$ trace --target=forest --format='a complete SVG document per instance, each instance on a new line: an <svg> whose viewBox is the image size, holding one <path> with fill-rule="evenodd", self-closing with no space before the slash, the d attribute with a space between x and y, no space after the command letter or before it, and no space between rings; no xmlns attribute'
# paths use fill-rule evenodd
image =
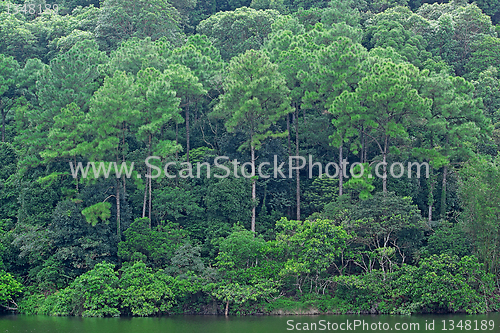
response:
<svg viewBox="0 0 500 333"><path fill-rule="evenodd" d="M363 0L61 0L5 0L0 2L0 312L43 315L96 317L186 314L218 314L233 315L318 313L351 314L486 313L500 309L500 0ZM287 162L300 156L324 166L335 161L342 167L336 177ZM102 162L133 168L130 175L109 167L107 176L74 174L75 165L94 169ZM220 163L231 170L240 164L242 172L209 177L209 167ZM416 178L405 165L427 163L428 169ZM180 176L187 162L198 166L198 175ZM250 171L260 163L268 174L286 177L261 177ZM389 176L390 163L401 166L397 177ZM168 164L170 174L152 175ZM369 171L355 178L353 171ZM379 169L383 177L370 177Z"/></svg>

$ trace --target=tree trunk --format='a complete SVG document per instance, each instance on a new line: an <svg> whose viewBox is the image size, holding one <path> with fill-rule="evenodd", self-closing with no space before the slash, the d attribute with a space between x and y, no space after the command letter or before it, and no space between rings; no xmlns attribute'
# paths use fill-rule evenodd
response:
<svg viewBox="0 0 500 333"><path fill-rule="evenodd" d="M365 146L364 151L364 161L367 162L367 150Z"/></svg>
<svg viewBox="0 0 500 333"><path fill-rule="evenodd" d="M79 185L78 174L76 174L76 179L75 177L76 183L76 189L78 195L79 192ZM75 167L76 167L76 156L74 156L73 159Z"/></svg>
<svg viewBox="0 0 500 333"><path fill-rule="evenodd" d="M343 194L343 148L342 143L339 148L339 196L342 196Z"/></svg>
<svg viewBox="0 0 500 333"><path fill-rule="evenodd" d="M290 115L291 114L287 113L287 130L288 134L287 136L288 152L288 157L292 156L291 155L291 143L290 124ZM292 212L291 214L292 208L290 204L287 208L287 216L291 218L292 214ZM292 189L292 183L291 181L287 181L289 190L291 193Z"/></svg>
<svg viewBox="0 0 500 333"><path fill-rule="evenodd" d="M287 134L288 150L288 154L290 157L291 151L291 146L290 129L290 115L288 112L287 117L287 128L288 136Z"/></svg>
<svg viewBox="0 0 500 333"><path fill-rule="evenodd" d="M433 193L435 181L435 176L432 168L431 167L430 172L430 176L428 180L429 193L428 196L428 218L429 224L432 220L432 212L434 201L434 193Z"/></svg>
<svg viewBox="0 0 500 333"><path fill-rule="evenodd" d="M2 112L2 142L5 142L5 135L6 119L6 113L2 108L1 114Z"/></svg>
<svg viewBox="0 0 500 333"><path fill-rule="evenodd" d="M148 182L146 179L145 186L144 194L143 205L142 218L145 218L146 210L147 196L148 190L147 192L148 186Z"/></svg>
<svg viewBox="0 0 500 333"><path fill-rule="evenodd" d="M187 162L189 162L189 156L190 144L189 119L189 103L188 101L185 112L186 132L186 152Z"/></svg>
<svg viewBox="0 0 500 333"><path fill-rule="evenodd" d="M365 135L362 130L360 131L361 137L361 153L360 160L361 164L362 164L366 162L364 157L365 147Z"/></svg>
<svg viewBox="0 0 500 333"><path fill-rule="evenodd" d="M151 220L152 202L152 178L150 177L149 180L149 212L148 216L149 218L149 229L151 229ZM151 172L150 170L150 175L151 177Z"/></svg>
<svg viewBox="0 0 500 333"><path fill-rule="evenodd" d="M383 167L383 192L384 194L387 193L387 173L386 156L387 155L384 151L383 158L383 163L384 161Z"/></svg>
<svg viewBox="0 0 500 333"><path fill-rule="evenodd" d="M364 137L363 150L363 159L366 164L367 161L367 149L366 145L367 147L366 137Z"/></svg>
<svg viewBox="0 0 500 333"><path fill-rule="evenodd" d="M252 210L251 231L254 232L255 232L256 210L256 205L255 207L256 197L256 181L254 177L252 177ZM255 149L251 142L251 159L252 167L255 168Z"/></svg>
<svg viewBox="0 0 500 333"><path fill-rule="evenodd" d="M176 145L178 145L178 123L176 123L175 125L176 127L175 132L176 140L175 138L176 142ZM176 149L175 156L177 162L178 160L178 152Z"/></svg>
<svg viewBox="0 0 500 333"><path fill-rule="evenodd" d="M148 213L149 221L149 229L151 229L151 217L152 201L152 197L151 193L152 189L151 190L152 184L151 171L151 167L148 167L148 172L150 177L148 178L149 188L149 209ZM152 151L152 146L151 139L152 141L152 136L153 135L149 134L149 154L151 157Z"/></svg>
<svg viewBox="0 0 500 333"><path fill-rule="evenodd" d="M225 313L226 318L228 315L229 301L228 299L226 302Z"/></svg>
<svg viewBox="0 0 500 333"><path fill-rule="evenodd" d="M444 166L443 175L442 185L441 202L441 218L443 218L444 220L446 213L446 205L447 179L447 166Z"/></svg>
<svg viewBox="0 0 500 333"><path fill-rule="evenodd" d="M123 174L122 177L123 187L124 191L124 195L126 198L126 181L125 174ZM125 131L125 124L123 125L122 136L122 147L126 146L125 145L124 135ZM123 148L122 151L122 163L125 163L125 154Z"/></svg>
<svg viewBox="0 0 500 333"><path fill-rule="evenodd" d="M387 162L386 164L387 156L388 138L387 136L385 139L385 141L383 155L383 192L384 194L387 193Z"/></svg>
<svg viewBox="0 0 500 333"><path fill-rule="evenodd" d="M120 223L121 217L120 196L120 182L118 178L116 181L116 196L117 216L116 218L117 222L117 232L118 240L121 241L121 227Z"/></svg>
<svg viewBox="0 0 500 333"><path fill-rule="evenodd" d="M296 217L299 222L301 217L300 208L301 204L300 191L300 183L299 170L297 170L296 177ZM299 117L298 108L296 105L296 124L295 128L296 154L297 158L299 155L299 132L298 127L299 123L298 121Z"/></svg>
<svg viewBox="0 0 500 333"><path fill-rule="evenodd" d="M146 208L148 201L148 193L149 195L149 206L148 204L149 211L148 215L149 219L149 229L151 229L151 167L148 166L147 169L146 177L144 194L143 203L142 218L146 218ZM149 134L149 140L148 151L150 157L151 155L151 134Z"/></svg>
<svg viewBox="0 0 500 333"><path fill-rule="evenodd" d="M1 306L7 310L12 311L17 311L18 309L17 305L16 303L16 308L14 308L4 305L0 304L0 306ZM12 300L11 302L15 304Z"/></svg>

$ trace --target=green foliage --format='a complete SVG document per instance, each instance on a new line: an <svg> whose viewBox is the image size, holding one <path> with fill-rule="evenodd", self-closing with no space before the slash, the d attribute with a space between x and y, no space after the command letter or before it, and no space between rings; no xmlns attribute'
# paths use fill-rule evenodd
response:
<svg viewBox="0 0 500 333"><path fill-rule="evenodd" d="M250 147L259 149L266 138L286 135L286 133L273 133L270 127L286 114L292 112L288 96L289 92L285 85L285 80L277 70L277 66L271 63L266 55L262 52L250 50L231 60L228 70L228 75L224 83L225 93L212 113L212 117L219 117L225 120L225 125L230 133L238 130L249 134L249 138L240 146L239 150Z"/></svg>
<svg viewBox="0 0 500 333"><path fill-rule="evenodd" d="M370 272L377 268L381 268L381 272L384 276L392 271L396 263L402 263L414 260L419 256L418 251L424 239L424 233L428 228L421 216L417 206L413 204L410 197L400 197L390 192L386 193L378 192L370 198L353 203L346 195L325 206L324 212L318 215L323 218L337 219L339 224L349 234L348 251L344 252L345 260L350 261L366 273Z"/></svg>
<svg viewBox="0 0 500 333"><path fill-rule="evenodd" d="M306 90L302 99L304 103L304 108L316 108L320 110L325 110L341 92L352 90L361 79L364 74L361 68L361 63L366 56L366 51L361 45L353 43L349 38L344 37L340 37L326 46L314 51L311 55L313 61L310 65L310 71L304 72L299 74L299 78L302 78Z"/></svg>
<svg viewBox="0 0 500 333"><path fill-rule="evenodd" d="M498 112L500 109L500 79L498 75L498 69L494 67L490 67L483 72L479 74L479 78L473 82L475 88L474 92L474 96L482 99L484 107L484 115L491 119L493 124L497 123L500 119L500 113Z"/></svg>
<svg viewBox="0 0 500 333"><path fill-rule="evenodd" d="M448 254L454 256L463 257L472 255L472 245L468 234L463 229L463 224L458 224L452 225L452 224L443 222L427 240L427 245L425 249L431 255L435 255Z"/></svg>
<svg viewBox="0 0 500 333"><path fill-rule="evenodd" d="M112 261L116 260L116 249L118 241L110 224L102 223L98 223L94 225L88 223L81 211L85 209L79 204L69 200L59 202L53 214L51 223L48 229L47 243L51 245L50 251L42 250L52 257L46 260L39 271L35 270L37 279L43 279L48 284L52 284L49 289L55 288L59 290L59 284L67 284L70 280L94 267L95 264L105 260ZM38 252L38 256L44 252Z"/></svg>
<svg viewBox="0 0 500 333"><path fill-rule="evenodd" d="M186 242L186 243L182 245L176 250L174 255L171 259L171 266L164 270L173 276L186 277L192 274L200 275L205 272L205 266L201 258L200 254L201 246L193 246L190 242Z"/></svg>
<svg viewBox="0 0 500 333"><path fill-rule="evenodd" d="M94 226L99 222L99 218L103 222L107 224L109 223L109 219L111 215L110 209L112 205L108 202L101 202L94 205L88 207L82 210L82 215L84 215L88 223Z"/></svg>
<svg viewBox="0 0 500 333"><path fill-rule="evenodd" d="M301 287L310 277L312 289L313 280L317 291L320 275L333 265L336 258L342 253L342 249L346 246L346 242L350 237L342 227L335 225L335 221L318 219L311 221L291 221L283 217L276 225L279 231L277 235L275 244L280 256L284 262L284 266L280 273L281 277L290 275L296 277L298 289L302 292Z"/></svg>
<svg viewBox="0 0 500 333"><path fill-rule="evenodd" d="M368 163L364 163L356 166L353 170L353 172L356 177L352 177L345 183L344 188L351 189L357 193L359 193L359 198L362 200L372 198L371 192L376 188L373 184L374 180L373 176L369 177L373 174L372 169Z"/></svg>
<svg viewBox="0 0 500 333"><path fill-rule="evenodd" d="M338 181L325 176L321 176L314 179L308 191L304 193L304 198L308 205L312 206L312 210L316 212L323 210L324 206L334 200L335 200L338 194Z"/></svg>
<svg viewBox="0 0 500 333"><path fill-rule="evenodd" d="M15 83L16 76L16 72L19 68L19 64L17 62L12 56L8 57L3 54L0 54L0 97L2 97Z"/></svg>
<svg viewBox="0 0 500 333"><path fill-rule="evenodd" d="M242 285L238 283L226 283L217 285L211 284L206 287L206 290L211 290L211 295L220 300L224 301L226 304L226 316L229 304L241 305L249 301L256 301L259 299L269 297L277 291L273 282L269 281L264 281L262 282L254 283L251 285Z"/></svg>
<svg viewBox="0 0 500 333"><path fill-rule="evenodd" d="M329 26L338 23L344 22L348 25L354 27L359 27L361 16L360 9L355 7L355 0L340 1L342 0L331 0L327 8L323 12L323 16L321 20L322 23Z"/></svg>
<svg viewBox="0 0 500 333"><path fill-rule="evenodd" d="M463 75L467 73L466 66L474 49L471 46L482 39L484 35L489 35L494 36L494 28L491 22L491 18L483 13L475 3L471 4L465 4L460 1L450 1L452 2L440 4L436 3L432 4L424 4L418 9L417 14L429 21L429 23L437 26L437 29L431 30L426 38L429 44L428 49L434 56L439 55L453 67L457 75Z"/></svg>
<svg viewBox="0 0 500 333"><path fill-rule="evenodd" d="M13 89L15 85L17 77L17 73L19 69L19 65L15 59L12 56L8 57L3 54L0 54L0 112L2 119L1 138L2 142L6 142L7 119L7 115L11 109L13 93Z"/></svg>
<svg viewBox="0 0 500 333"><path fill-rule="evenodd" d="M486 34L482 39L477 41L473 46L474 50L469 61L466 66L468 73L467 78L473 79L477 79L480 73L486 70L491 66L496 67L500 67L500 38L493 37Z"/></svg>
<svg viewBox="0 0 500 333"><path fill-rule="evenodd" d="M105 63L107 59L106 55L98 50L97 42L86 40L77 43L68 51L60 55L51 61L50 67L45 67L37 83L40 105L44 108L47 113L44 117L47 121L59 113L60 109L73 102L84 112L88 111L92 94L98 89L101 83L101 78L98 69L99 65Z"/></svg>
<svg viewBox="0 0 500 333"><path fill-rule="evenodd" d="M177 248L187 239L188 233L184 230L179 228L177 224L169 222L166 226L159 225L156 230L148 228L149 219L145 218L139 218L134 221L128 229L124 232L125 240L119 243L118 248L118 253L119 257L127 261L131 260L135 253L141 253L146 256L147 262L157 267L163 267L167 264Z"/></svg>
<svg viewBox="0 0 500 333"><path fill-rule="evenodd" d="M102 263L96 265L92 270L78 277L66 288L57 292L46 299L43 307L38 309L38 313L44 314L61 315L66 315L70 314L88 317L119 316L120 312L118 309L119 296L118 287L118 278L117 274L114 270L114 265L109 263Z"/></svg>
<svg viewBox="0 0 500 333"><path fill-rule="evenodd" d="M498 306L498 297L490 298L494 289L494 279L493 275L486 273L483 267L475 257L458 257L444 254L440 256L433 256L420 262L418 267L405 265L394 274L395 297L401 296L401 309L413 311L432 312L444 311L449 312L459 312L464 311L470 314L483 313Z"/></svg>
<svg viewBox="0 0 500 333"><path fill-rule="evenodd" d="M101 66L100 70L107 74L109 77L113 75L115 71L122 71L136 75L141 69L145 69L149 67L161 70L165 68L165 60L160 55L162 48L157 42L152 41L150 37L140 39L136 37L132 37L121 44L118 48L111 53L109 61ZM170 44L166 43L169 48Z"/></svg>
<svg viewBox="0 0 500 333"><path fill-rule="evenodd" d="M164 279L161 279L162 274L153 274L152 269L148 267L140 261L126 267L122 268L122 274L119 281L121 302L121 307L129 309L130 313L136 316L144 316L153 315L159 312L164 313L172 307L172 300L173 294Z"/></svg>
<svg viewBox="0 0 500 333"><path fill-rule="evenodd" d="M178 223L184 222L192 219L201 218L204 211L200 204L196 191L192 189L180 187L166 187L154 190L154 195L153 202L154 208L162 220L169 220Z"/></svg>
<svg viewBox="0 0 500 333"><path fill-rule="evenodd" d="M16 297L20 295L23 290L22 284L17 281L12 275L2 270L0 273L0 306L8 309L11 308L15 310L17 308L16 304L14 300Z"/></svg>
<svg viewBox="0 0 500 333"><path fill-rule="evenodd" d="M464 224L464 228L471 238L474 248L474 252L485 264L488 272L497 274L499 267L497 259L497 254L500 248L497 213L498 209L497 200L499 200L499 191L497 179L500 175L499 162L498 158L492 159L481 156L467 164L461 172L462 179L460 190L460 195L462 199L464 208L464 212L461 217Z"/></svg>
<svg viewBox="0 0 500 333"><path fill-rule="evenodd" d="M336 97L329 110L334 116L332 123L338 128L333 137L335 147L349 138L356 138L350 148L354 153L358 152L361 133L373 140L382 158L382 162L386 163L387 157L391 152L391 143L397 140L408 140L408 120L415 121L428 118L432 101L421 96L415 88L417 83L415 80L421 75L418 69L409 64L396 64L388 62L382 64L374 64L370 73L361 80L354 92L345 91ZM383 163L383 191L387 192L387 167Z"/></svg>
<svg viewBox="0 0 500 333"><path fill-rule="evenodd" d="M21 15L15 16L17 15L8 14L6 9L7 1L2 4L2 10L0 13L1 18L0 23L0 47L1 53L8 56L12 56L19 62L23 62L30 58L36 49L37 38L35 34L26 28L25 23L22 19Z"/></svg>
<svg viewBox="0 0 500 333"><path fill-rule="evenodd" d="M493 23L498 24L499 20L498 16L500 3L496 0L479 0L475 2L479 8L481 8L483 12L491 17L492 17Z"/></svg>
<svg viewBox="0 0 500 333"><path fill-rule="evenodd" d="M218 267L225 270L233 270L236 268L255 266L262 258L262 251L265 244L264 240L260 237L255 237L251 231L246 230L240 226L235 225L233 228L233 232L220 243L219 249L219 253L216 259Z"/></svg>
<svg viewBox="0 0 500 333"><path fill-rule="evenodd" d="M174 49L165 56L168 60L185 66L190 69L203 85L205 91L218 85L219 78L223 65L220 52L205 35L196 34L189 36L185 44L181 47Z"/></svg>
<svg viewBox="0 0 500 333"><path fill-rule="evenodd" d="M60 114L56 115L54 118L55 123L50 130L48 137L49 141L47 150L40 153L41 157L48 159L60 157L66 157L73 158L78 155L77 149L78 145L84 142L83 134L81 127L85 120L85 115L77 105L73 102L65 108L62 108Z"/></svg>
<svg viewBox="0 0 500 333"><path fill-rule="evenodd" d="M159 132L164 125L172 120L180 123L180 118L178 114L178 106L181 99L175 95L182 93L176 85L180 85L172 76L168 70L164 74L153 68L146 68L138 72L133 90L135 101L139 105L129 105L132 112L137 112L138 119L132 119L136 126L136 135L139 140L149 141L149 149L152 150L151 143L151 136ZM180 72L179 76L183 77Z"/></svg>
<svg viewBox="0 0 500 333"><path fill-rule="evenodd" d="M80 297L83 302L82 307L83 309L82 316L100 317L105 316L118 316L120 313L118 306L119 294L117 289L118 283L117 273L113 270L115 265L106 263L95 265L94 269L78 277L69 287L73 292L72 301L75 302L75 297Z"/></svg>
<svg viewBox="0 0 500 333"><path fill-rule="evenodd" d="M198 32L212 39L215 47L219 49L223 59L227 61L237 55L251 49L257 50L261 48L267 35L271 32L271 26L280 15L276 10L269 9L267 10L257 10L250 8L243 7L232 11L220 12L201 22L197 28Z"/></svg>
<svg viewBox="0 0 500 333"><path fill-rule="evenodd" d="M252 0L250 7L257 10L261 10L272 9L277 11L283 14L287 12L287 8L284 4L284 0Z"/></svg>
<svg viewBox="0 0 500 333"><path fill-rule="evenodd" d="M379 270L360 276L341 276L335 279L339 286L337 297L347 302L346 310L354 309L393 314L405 314L433 312L466 312L470 314L483 313L498 307L498 297L493 295L494 285L494 279L493 275L486 273L482 264L479 263L476 257L460 257L443 254L439 256L433 256L419 262L418 266L412 266L404 264L384 278Z"/></svg>
<svg viewBox="0 0 500 333"><path fill-rule="evenodd" d="M179 13L170 3L164 0L146 1L125 1L107 0L102 3L96 29L96 37L108 50L116 48L123 41L131 37L143 38L148 37L155 40L165 37L171 42L178 43L181 37L181 33L178 26L179 18Z"/></svg>
<svg viewBox="0 0 500 333"><path fill-rule="evenodd" d="M16 171L18 156L13 146L10 143L0 142L0 161L2 161L2 165L0 167L0 218L5 219L9 218L14 219L17 214L17 204L16 199L19 195L19 189L15 186L15 182L9 181L10 177L15 175Z"/></svg>
<svg viewBox="0 0 500 333"><path fill-rule="evenodd" d="M250 184L249 180L245 178L237 178L229 177L218 180L214 180L208 183L207 191L212 194L204 199L206 204L208 217L212 223L219 221L223 222L228 231L234 224L239 222L246 226L250 223L252 202L248 195L248 188Z"/></svg>
<svg viewBox="0 0 500 333"><path fill-rule="evenodd" d="M195 100L201 96L207 93L207 91L203 89L203 85L197 81L200 81L189 68L183 65L177 64L173 64L168 66L165 73L171 82L172 88L176 92L176 96L181 99L181 105L185 105L185 104Z"/></svg>
<svg viewBox="0 0 500 333"><path fill-rule="evenodd" d="M335 313L376 313L397 314L459 312L478 313L499 310L499 256L498 203L500 128L500 50L498 1L351 0L314 1L308 0L138 0L60 0L58 12L7 14L9 2L0 2L0 228L0 308L33 314L95 316L144 316L191 313L243 314L317 311ZM297 173L298 179L242 177L240 166L270 162L264 170L271 176L284 161L283 175L290 171L286 161L294 153L326 165L346 158L356 175L363 168L362 177L326 178L308 177L307 166ZM191 178L143 178L147 168L143 161L154 154L157 167L168 164L170 176L182 169L186 161L196 164ZM69 164L102 162L119 164L105 178L70 174ZM406 169L407 162L428 162L418 177ZM393 161L405 166L401 178L389 176ZM116 178L121 162L134 172ZM303 221L290 220L295 213L310 217ZM197 162L203 163L200 177L194 176ZM229 157L217 166L216 156Z"/></svg>

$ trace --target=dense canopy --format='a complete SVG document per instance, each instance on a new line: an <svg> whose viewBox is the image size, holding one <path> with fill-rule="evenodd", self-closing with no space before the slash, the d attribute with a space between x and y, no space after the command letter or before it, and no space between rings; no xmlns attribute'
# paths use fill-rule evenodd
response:
<svg viewBox="0 0 500 333"><path fill-rule="evenodd" d="M256 314L314 308L322 312L406 314L428 312L486 313L500 308L500 1L368 0L207 0L60 0L56 5L42 0L7 0L0 3L0 310L32 314L89 316L150 315L182 313Z"/></svg>

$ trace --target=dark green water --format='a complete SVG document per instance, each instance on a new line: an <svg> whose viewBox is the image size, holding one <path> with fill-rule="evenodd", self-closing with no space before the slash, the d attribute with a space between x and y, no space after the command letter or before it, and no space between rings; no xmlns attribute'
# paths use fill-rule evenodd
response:
<svg viewBox="0 0 500 333"><path fill-rule="evenodd" d="M408 332L489 332L500 333L500 313L494 313L486 315L432 315L410 316L331 315L309 316L254 316L238 317L208 316L169 316L157 318L89 318L33 316L0 316L0 332L19 333L23 332L50 333L161 333L169 332L194 333L272 333L298 331L297 329L313 331L323 331L378 332L397 331ZM434 331L428 325L434 321ZM354 324L360 324L355 330ZM452 323L456 329L451 329Z"/></svg>

